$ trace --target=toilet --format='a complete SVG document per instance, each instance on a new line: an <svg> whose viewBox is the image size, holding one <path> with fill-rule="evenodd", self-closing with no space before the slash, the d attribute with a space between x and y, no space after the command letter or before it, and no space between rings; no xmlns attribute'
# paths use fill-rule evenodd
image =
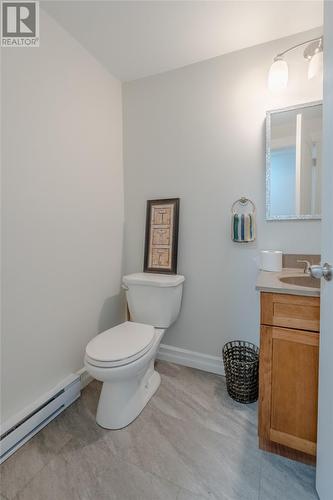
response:
<svg viewBox="0 0 333 500"><path fill-rule="evenodd" d="M154 368L154 363L159 346L165 331L178 317L181 305L184 276L147 273L135 273L123 277L123 285L125 289L131 320L123 323L103 332L92 339L86 347L84 364L89 374L103 383L97 410L96 421L100 426L109 429L120 429L131 423L140 413L159 387L161 379L159 374Z"/></svg>

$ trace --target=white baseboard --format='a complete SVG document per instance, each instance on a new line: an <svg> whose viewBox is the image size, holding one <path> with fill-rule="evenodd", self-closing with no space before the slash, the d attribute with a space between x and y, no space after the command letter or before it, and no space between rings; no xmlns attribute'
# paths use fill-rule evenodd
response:
<svg viewBox="0 0 333 500"><path fill-rule="evenodd" d="M164 344L161 344L156 358L158 359L198 369L208 372L220 375L224 375L224 370L222 358L218 356L214 356L205 354Z"/></svg>
<svg viewBox="0 0 333 500"><path fill-rule="evenodd" d="M83 390L93 379L93 378L87 371L85 367L76 372L79 377L80 377L81 386L81 390Z"/></svg>

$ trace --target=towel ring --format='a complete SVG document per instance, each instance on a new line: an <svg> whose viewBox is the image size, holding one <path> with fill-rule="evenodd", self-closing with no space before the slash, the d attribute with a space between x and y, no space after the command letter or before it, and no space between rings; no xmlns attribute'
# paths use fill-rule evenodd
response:
<svg viewBox="0 0 333 500"><path fill-rule="evenodd" d="M243 206L250 204L252 208L252 213L255 213L256 208L255 205L252 200L249 199L245 197L241 197L232 204L231 210L232 214L238 213L237 212L235 212L235 208L238 203L239 204Z"/></svg>

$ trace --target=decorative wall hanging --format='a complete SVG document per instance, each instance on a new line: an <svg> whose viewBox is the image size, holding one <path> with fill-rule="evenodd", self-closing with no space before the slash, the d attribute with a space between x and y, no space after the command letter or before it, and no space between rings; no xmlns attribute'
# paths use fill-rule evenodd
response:
<svg viewBox="0 0 333 500"><path fill-rule="evenodd" d="M179 198L173 198L175 199L147 200L146 229L145 245L144 268L144 272L149 272L175 274L177 273L178 234L179 220Z"/></svg>
<svg viewBox="0 0 333 500"><path fill-rule="evenodd" d="M233 203L231 211L232 213L232 222L231 226L232 240L236 242L243 243L254 241L256 236L255 234L256 230L255 223L255 206L252 201L245 197L242 197Z"/></svg>

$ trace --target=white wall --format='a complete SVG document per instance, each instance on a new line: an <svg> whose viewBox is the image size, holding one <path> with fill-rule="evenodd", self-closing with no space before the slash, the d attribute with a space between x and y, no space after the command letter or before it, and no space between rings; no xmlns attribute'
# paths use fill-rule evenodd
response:
<svg viewBox="0 0 333 500"><path fill-rule="evenodd" d="M265 222L265 111L271 109L322 99L322 85L316 81L308 81L306 75L307 65L302 56L302 49L287 57L290 64L290 83L288 89L279 95L272 95L267 88L267 72L274 56L280 51L321 32L313 31L229 54L177 70L125 84L123 89L124 103L125 231L125 264L127 273L142 270L143 260L145 213L145 201L152 198L181 197L180 217L179 272L186 276L181 316L162 341L168 344L216 356L226 340L238 338L258 342L259 307L255 284L257 271L255 261L259 249L278 248L287 252L320 253L320 222ZM233 243L230 238L230 208L234 200L243 195L252 198L257 207L258 238L254 244L244 245Z"/></svg>
<svg viewBox="0 0 333 500"><path fill-rule="evenodd" d="M3 49L2 113L3 127L3 274L2 400L3 420L9 418L52 388L70 373L82 368L85 344L98 332L119 322L119 296L122 260L123 220L122 123L121 84L114 78L66 32L42 11L40 20L41 44L39 49Z"/></svg>

